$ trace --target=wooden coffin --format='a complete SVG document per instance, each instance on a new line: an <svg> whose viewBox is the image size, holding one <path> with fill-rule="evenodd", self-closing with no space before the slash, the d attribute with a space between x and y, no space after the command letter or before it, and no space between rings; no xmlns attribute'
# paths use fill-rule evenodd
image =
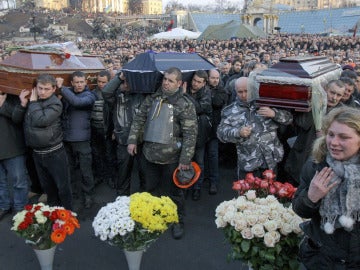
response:
<svg viewBox="0 0 360 270"><path fill-rule="evenodd" d="M17 95L24 89L32 89L36 84L36 79L39 74L46 73L63 78L65 86L70 86L70 75L75 71L82 71L86 74L88 86L92 89L96 84L96 76L98 72L105 69L105 68L100 58L93 56L83 56L67 54L62 54L47 52L25 50L20 50L0 63L0 90L4 92Z"/></svg>
<svg viewBox="0 0 360 270"><path fill-rule="evenodd" d="M341 73L341 68L337 65L332 63L325 57L317 57L309 56L307 57L296 57L282 58L278 63L267 69L261 72L256 76L256 80L259 85L259 97L256 102L260 106L267 106L291 109L298 111L307 112L312 110L313 102L312 98L316 89L318 96L324 96L323 89L328 81L339 78Z"/></svg>

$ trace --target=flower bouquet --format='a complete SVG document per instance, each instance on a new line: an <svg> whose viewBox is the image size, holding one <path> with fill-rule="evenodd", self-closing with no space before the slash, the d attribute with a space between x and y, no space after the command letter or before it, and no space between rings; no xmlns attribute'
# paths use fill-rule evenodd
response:
<svg viewBox="0 0 360 270"><path fill-rule="evenodd" d="M257 198L255 190L249 190L243 195L229 201L222 202L216 209L216 226L224 230L225 236L232 246L231 251L228 256L229 259L240 260L248 264L255 270L279 270L298 269L299 266L297 261L298 247L300 236L302 232L299 226L303 221L300 217L295 214L292 209L281 204L275 196L269 195L265 198Z"/></svg>
<svg viewBox="0 0 360 270"><path fill-rule="evenodd" d="M125 250L133 251L140 250L144 250L150 246L171 224L178 223L177 207L173 201L168 197L164 196L159 197L153 196L150 193L145 192L141 193L135 193L130 196L120 196L116 198L115 202L109 203L100 209L95 218L92 224L96 236L99 236L102 241L106 241L113 245L118 246Z"/></svg>
<svg viewBox="0 0 360 270"><path fill-rule="evenodd" d="M297 189L291 184L287 182L283 183L275 180L275 176L276 176L272 170L265 170L263 173L263 178L254 177L253 173L247 173L244 179L233 182L233 186L232 189L236 191L241 195L242 195L249 190L257 190L257 197L265 197L268 195L273 195L279 199L283 203L290 202L294 195Z"/></svg>
<svg viewBox="0 0 360 270"><path fill-rule="evenodd" d="M32 245L34 249L44 250L49 249L63 242L67 235L73 234L75 228L81 228L75 213L62 207L51 207L39 202L38 204L26 205L22 211L16 214L13 218L13 225L11 229L18 235L26 240L26 243Z"/></svg>

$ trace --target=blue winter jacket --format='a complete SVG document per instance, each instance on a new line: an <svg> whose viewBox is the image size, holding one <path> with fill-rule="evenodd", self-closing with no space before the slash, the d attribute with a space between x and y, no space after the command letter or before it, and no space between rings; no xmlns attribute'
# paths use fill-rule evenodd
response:
<svg viewBox="0 0 360 270"><path fill-rule="evenodd" d="M96 95L91 92L87 86L85 90L79 93L75 93L73 87L70 88L66 87L62 87L61 90L63 105L63 115L62 120L64 133L63 137L65 142L73 142L86 141L90 140L91 132L90 119L93 105L96 99Z"/></svg>

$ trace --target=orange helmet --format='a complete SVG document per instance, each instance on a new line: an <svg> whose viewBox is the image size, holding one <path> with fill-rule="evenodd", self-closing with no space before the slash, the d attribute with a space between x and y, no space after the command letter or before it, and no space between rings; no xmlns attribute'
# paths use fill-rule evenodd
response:
<svg viewBox="0 0 360 270"><path fill-rule="evenodd" d="M201 174L201 170L199 166L196 162L191 162L191 165L190 170L181 170L178 168L175 169L173 173L173 181L176 186L180 188L188 188L195 184L199 178L200 174Z"/></svg>

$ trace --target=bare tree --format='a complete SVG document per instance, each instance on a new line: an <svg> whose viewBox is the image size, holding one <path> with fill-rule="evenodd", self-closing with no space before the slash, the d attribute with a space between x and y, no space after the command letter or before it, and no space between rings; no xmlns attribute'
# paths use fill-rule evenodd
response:
<svg viewBox="0 0 360 270"><path fill-rule="evenodd" d="M215 0L216 5L219 11L223 11L229 3L229 1L225 0Z"/></svg>
<svg viewBox="0 0 360 270"><path fill-rule="evenodd" d="M142 14L143 11L143 7L142 0L129 0L129 10L131 14Z"/></svg>
<svg viewBox="0 0 360 270"><path fill-rule="evenodd" d="M186 10L186 8L183 4L178 2L178 0L173 0L169 1L165 8L165 12L168 13L169 13L174 10Z"/></svg>

